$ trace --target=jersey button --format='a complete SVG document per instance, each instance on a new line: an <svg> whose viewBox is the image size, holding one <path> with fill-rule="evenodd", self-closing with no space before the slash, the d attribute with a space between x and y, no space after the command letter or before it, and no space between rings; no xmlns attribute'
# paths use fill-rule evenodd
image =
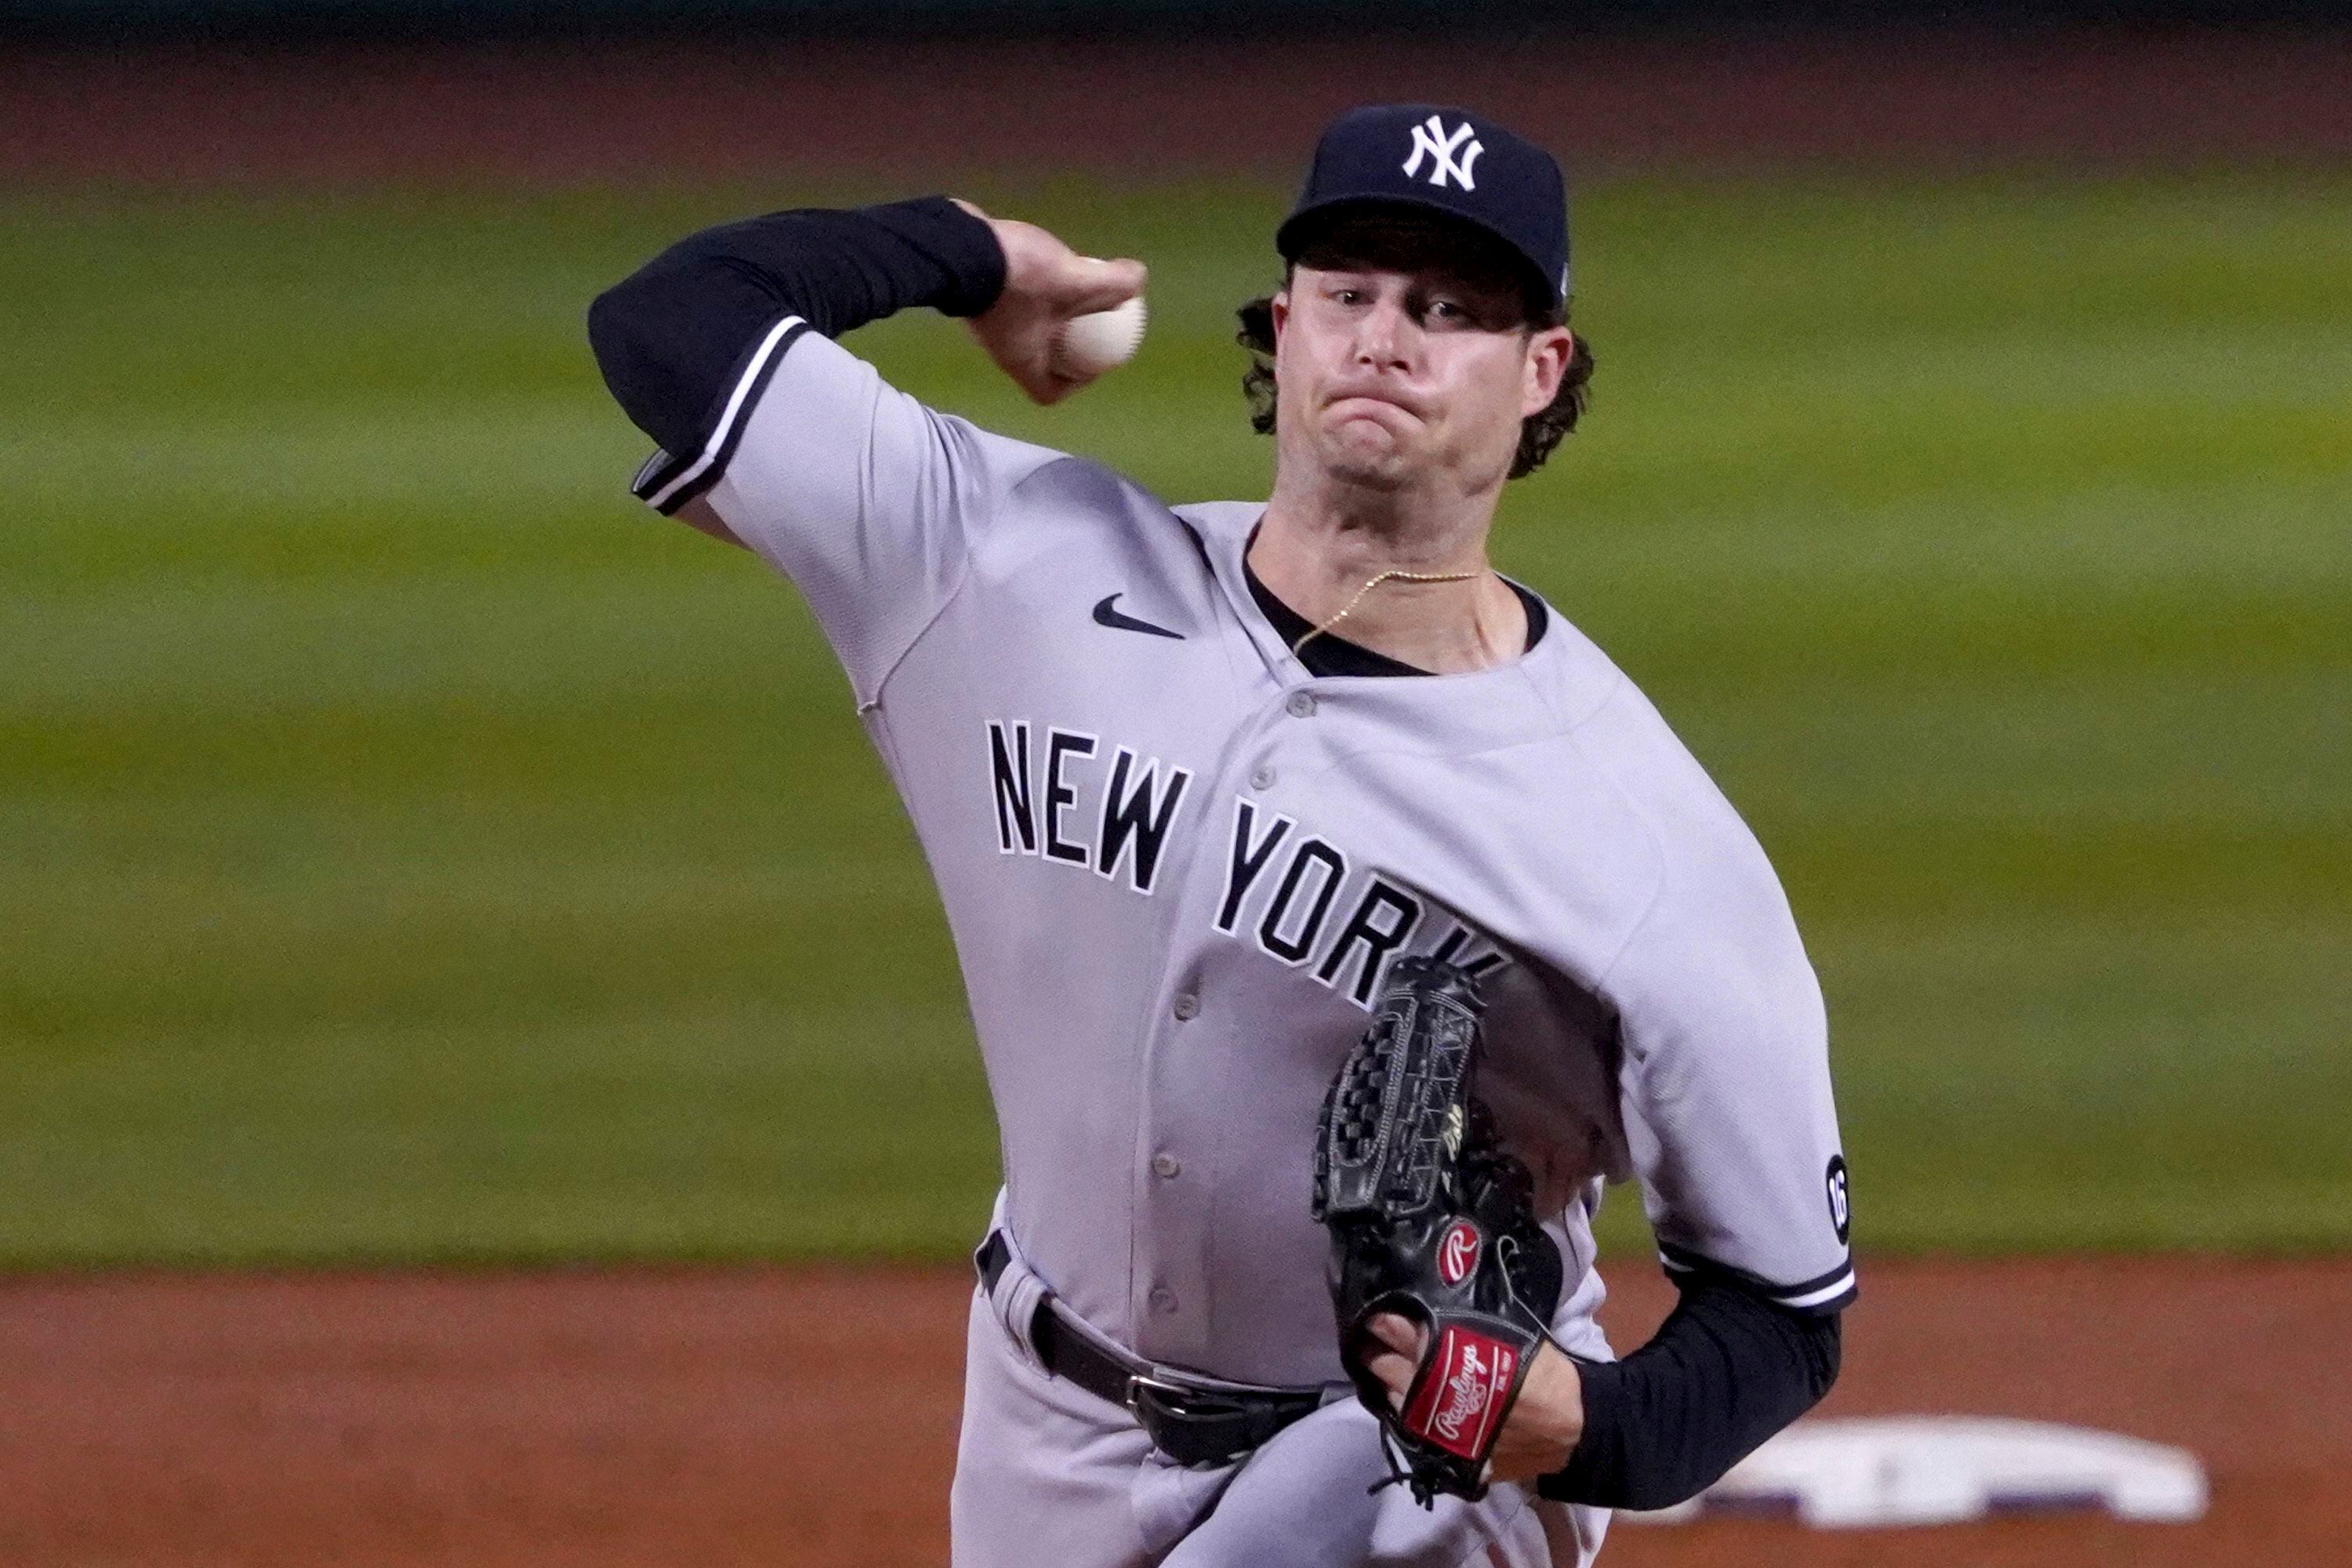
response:
<svg viewBox="0 0 2352 1568"><path fill-rule="evenodd" d="M1287 712L1294 717L1303 719L1310 717L1315 713L1317 704L1313 695L1304 690L1292 692L1286 705Z"/></svg>
<svg viewBox="0 0 2352 1568"><path fill-rule="evenodd" d="M1151 1167L1156 1175L1163 1179L1172 1179L1180 1173L1181 1169L1181 1162L1171 1153L1162 1152L1154 1156L1151 1162Z"/></svg>
<svg viewBox="0 0 2352 1568"><path fill-rule="evenodd" d="M1181 994L1174 998L1171 1010L1176 1019L1181 1022L1189 1021L1197 1016L1200 1010L1200 1002L1198 996L1189 992Z"/></svg>
<svg viewBox="0 0 2352 1568"><path fill-rule="evenodd" d="M1276 772L1271 766L1261 766L1251 773L1249 783L1253 788L1262 791L1271 787L1276 781Z"/></svg>
<svg viewBox="0 0 2352 1568"><path fill-rule="evenodd" d="M1150 1306L1154 1310L1163 1314L1174 1313L1178 1306L1178 1299L1172 1290L1163 1286L1155 1288L1150 1292L1149 1300Z"/></svg>

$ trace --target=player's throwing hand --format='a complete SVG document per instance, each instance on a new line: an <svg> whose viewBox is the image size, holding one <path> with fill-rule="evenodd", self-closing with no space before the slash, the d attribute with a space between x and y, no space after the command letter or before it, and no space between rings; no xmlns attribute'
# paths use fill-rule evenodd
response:
<svg viewBox="0 0 2352 1568"><path fill-rule="evenodd" d="M1055 332L1074 318L1118 306L1142 293L1146 274L1144 264L1132 258L1101 259L1081 256L1046 229L1021 221L989 217L971 203L958 203L990 223L1005 258L1005 283L997 302L966 324L994 362L1037 404L1051 405L1091 382L1093 375L1076 374L1055 362L1052 345Z"/></svg>

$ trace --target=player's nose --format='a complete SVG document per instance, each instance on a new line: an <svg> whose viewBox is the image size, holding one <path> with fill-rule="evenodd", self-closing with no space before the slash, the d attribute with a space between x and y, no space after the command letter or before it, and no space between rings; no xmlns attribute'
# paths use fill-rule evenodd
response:
<svg viewBox="0 0 2352 1568"><path fill-rule="evenodd" d="M1419 330L1399 300L1381 299L1360 314L1357 320L1354 347L1356 363L1369 368L1410 369L1412 342Z"/></svg>

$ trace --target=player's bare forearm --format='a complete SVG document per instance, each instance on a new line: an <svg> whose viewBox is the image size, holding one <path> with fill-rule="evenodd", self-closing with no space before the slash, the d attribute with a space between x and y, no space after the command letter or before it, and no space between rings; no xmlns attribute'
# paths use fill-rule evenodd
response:
<svg viewBox="0 0 2352 1568"><path fill-rule="evenodd" d="M992 216L971 203L959 199L957 205L989 223L1004 254L1004 288L992 306L967 321L971 331L992 358L1034 402L1049 405L1087 384L1093 377L1072 374L1055 359L1054 334L1074 318L1118 306L1142 293L1147 269L1132 258L1107 260L1082 256L1045 228L1020 221Z"/></svg>

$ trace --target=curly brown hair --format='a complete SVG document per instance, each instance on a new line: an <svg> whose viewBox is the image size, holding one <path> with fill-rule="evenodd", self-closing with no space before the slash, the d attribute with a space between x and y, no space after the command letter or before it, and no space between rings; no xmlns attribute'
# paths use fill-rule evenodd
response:
<svg viewBox="0 0 2352 1568"><path fill-rule="evenodd" d="M1553 402L1524 420L1507 479L1517 479L1538 468L1569 434L1573 432L1587 406L1595 356L1581 332L1573 335L1570 356ZM1255 298L1238 308L1236 342L1252 352L1251 363L1242 375L1242 387L1250 406L1250 423L1257 434L1271 434L1275 427L1277 384L1272 360L1275 348L1271 295ZM1531 331L1567 323L1565 309L1533 312L1525 330Z"/></svg>

